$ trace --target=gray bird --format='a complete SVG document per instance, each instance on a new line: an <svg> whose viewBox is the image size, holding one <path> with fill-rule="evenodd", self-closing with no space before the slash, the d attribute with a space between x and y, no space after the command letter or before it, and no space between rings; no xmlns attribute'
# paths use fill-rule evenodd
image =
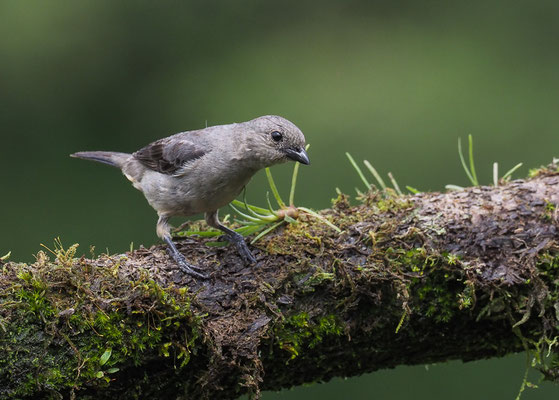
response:
<svg viewBox="0 0 559 400"><path fill-rule="evenodd" d="M148 202L156 211L159 217L156 228L157 235L168 245L168 251L183 272L202 278L208 277L200 268L189 263L172 242L168 220L174 216L190 216L204 212L207 225L222 230L230 242L236 245L240 255L246 263L255 263L256 260L240 234L221 224L218 218L218 209L230 203L242 190L256 172L260 169L291 160L309 165L309 159L305 149L305 138L300 129L291 122L281 117L270 115L261 117L245 122L210 127L203 129L184 132L155 141L132 154L106 151L76 152L70 156L96 161L120 168L125 176L132 182L133 186L144 194Z"/></svg>

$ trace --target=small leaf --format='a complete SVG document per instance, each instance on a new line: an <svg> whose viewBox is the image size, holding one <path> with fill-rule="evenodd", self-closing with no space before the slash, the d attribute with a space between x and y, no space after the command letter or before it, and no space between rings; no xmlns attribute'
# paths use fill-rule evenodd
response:
<svg viewBox="0 0 559 400"><path fill-rule="evenodd" d="M407 311L405 309L396 328L395 332L397 335L399 331L402 326L407 315Z"/></svg>
<svg viewBox="0 0 559 400"><path fill-rule="evenodd" d="M251 242L251 244L253 244L261 238L279 226L285 222L282 220L274 224L257 235Z"/></svg>
<svg viewBox="0 0 559 400"><path fill-rule="evenodd" d="M298 173L300 164L299 162L296 162L294 168L292 176L292 180L291 185L289 199L289 205L293 206L294 204L294 199L297 180ZM311 144L307 144L304 150L308 150Z"/></svg>
<svg viewBox="0 0 559 400"><path fill-rule="evenodd" d="M310 209L303 207L298 207L298 210L300 210L318 219L336 231L337 232L341 234L342 230L336 226L326 219L326 218Z"/></svg>
<svg viewBox="0 0 559 400"><path fill-rule="evenodd" d="M386 189L386 185L385 183L378 172L377 171L372 165L369 161L365 160L363 161L365 165L373 175L382 189Z"/></svg>
<svg viewBox="0 0 559 400"><path fill-rule="evenodd" d="M461 163L466 174L470 181L473 185L476 185L473 177L466 163L462 150L461 142L461 138L458 138L458 150Z"/></svg>
<svg viewBox="0 0 559 400"><path fill-rule="evenodd" d="M249 221L254 222L259 222L260 220L259 218L248 215L242 212L236 207L232 204L234 203L230 203L229 206L239 215Z"/></svg>
<svg viewBox="0 0 559 400"><path fill-rule="evenodd" d="M269 168L265 168L266 175L268 180L268 183L273 194L280 208L285 208L286 206L280 195L270 170Z"/></svg>
<svg viewBox="0 0 559 400"><path fill-rule="evenodd" d="M248 204L247 205L245 201L242 202L236 199L232 201L233 205L246 210L250 209L258 213L266 215L270 215L270 214L269 210Z"/></svg>
<svg viewBox="0 0 559 400"><path fill-rule="evenodd" d="M240 228L236 229L236 233L237 232L244 236L248 236L257 232L263 229L266 225L264 224L257 224L253 225L246 225Z"/></svg>
<svg viewBox="0 0 559 400"><path fill-rule="evenodd" d="M102 378L104 376L104 372L103 371L99 371L96 373L96 377L98 378Z"/></svg>
<svg viewBox="0 0 559 400"><path fill-rule="evenodd" d="M357 164L351 155L347 152L346 151L346 156L361 179L365 185L367 189L367 191L371 189L372 185L368 181L362 171Z"/></svg>
<svg viewBox="0 0 559 400"><path fill-rule="evenodd" d="M524 164L521 163L519 163L516 165L504 174L502 178L504 180L506 180L511 177L512 173L513 173Z"/></svg>
<svg viewBox="0 0 559 400"><path fill-rule="evenodd" d="M109 374L115 373L119 371L119 368L115 367L108 369L107 372Z"/></svg>
<svg viewBox="0 0 559 400"><path fill-rule="evenodd" d="M391 172L389 172L388 175L396 192L398 193L398 195L402 196L403 194L396 180L393 176Z"/></svg>
<svg viewBox="0 0 559 400"><path fill-rule="evenodd" d="M474 183L475 186L479 186L479 183L477 178L474 164L473 147L473 138L471 134L468 136L469 144L469 158L471 175L472 175Z"/></svg>
<svg viewBox="0 0 559 400"><path fill-rule="evenodd" d="M100 358L99 363L101 366L105 364L109 359L112 353L112 349L111 348L107 348Z"/></svg>
<svg viewBox="0 0 559 400"><path fill-rule="evenodd" d="M284 216L284 220L289 223L296 224L298 223L298 221L286 214Z"/></svg>
<svg viewBox="0 0 559 400"><path fill-rule="evenodd" d="M464 187L449 184L444 187L448 190L455 191L460 191L464 190Z"/></svg>
<svg viewBox="0 0 559 400"><path fill-rule="evenodd" d="M406 186L406 189L412 193L413 194L417 194L422 193L417 189L415 188L410 186Z"/></svg>

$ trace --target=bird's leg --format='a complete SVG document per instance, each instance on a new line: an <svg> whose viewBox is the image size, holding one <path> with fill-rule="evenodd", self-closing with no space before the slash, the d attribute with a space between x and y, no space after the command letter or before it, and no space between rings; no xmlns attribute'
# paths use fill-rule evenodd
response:
<svg viewBox="0 0 559 400"><path fill-rule="evenodd" d="M186 259L183 254L179 252L172 240L170 233L170 227L168 223L168 217L160 216L157 225L157 232L158 236L164 240L167 245L167 249L170 255L175 261L180 269L185 273L199 278L208 278L208 275L202 272L202 269L189 263Z"/></svg>
<svg viewBox="0 0 559 400"><path fill-rule="evenodd" d="M256 263L256 259L252 253L249 249L242 235L227 227L220 223L218 216L218 210L206 213L205 218L209 226L216 228L224 232L229 242L233 243L236 246L239 253L244 262L248 264L252 264Z"/></svg>
<svg viewBox="0 0 559 400"><path fill-rule="evenodd" d="M198 267L193 265L187 262L186 258L180 253L172 241L171 236L167 236L163 238L168 246L167 250L171 256L175 261L180 269L185 273L193 276L206 279L208 275L204 273L198 271L203 271Z"/></svg>

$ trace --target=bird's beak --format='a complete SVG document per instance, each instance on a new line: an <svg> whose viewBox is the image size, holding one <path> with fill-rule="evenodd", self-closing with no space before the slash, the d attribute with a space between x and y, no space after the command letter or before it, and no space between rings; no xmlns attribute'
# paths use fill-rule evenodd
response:
<svg viewBox="0 0 559 400"><path fill-rule="evenodd" d="M292 160L297 161L303 164L307 165L311 164L308 156L307 153L304 148L288 148L284 150L284 151L288 158Z"/></svg>

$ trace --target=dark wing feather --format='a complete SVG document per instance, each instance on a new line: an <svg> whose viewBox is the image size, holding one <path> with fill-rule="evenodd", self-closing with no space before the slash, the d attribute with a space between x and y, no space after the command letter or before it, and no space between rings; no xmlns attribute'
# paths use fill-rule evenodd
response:
<svg viewBox="0 0 559 400"><path fill-rule="evenodd" d="M132 155L147 167L160 173L172 175L186 163L195 159L202 157L207 152L192 142L184 139L175 139L173 140L163 139L152 143L139 150Z"/></svg>

